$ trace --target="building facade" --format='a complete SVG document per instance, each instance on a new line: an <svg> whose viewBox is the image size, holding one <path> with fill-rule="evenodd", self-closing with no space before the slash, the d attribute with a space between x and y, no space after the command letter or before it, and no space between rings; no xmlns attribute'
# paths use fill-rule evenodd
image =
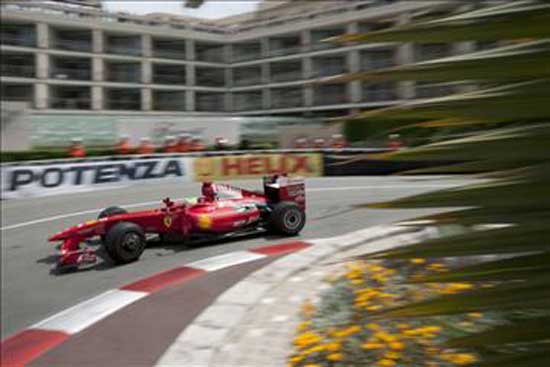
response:
<svg viewBox="0 0 550 367"><path fill-rule="evenodd" d="M77 6L52 2L1 2L1 93L3 101L26 101L33 112L42 113L190 115L215 114L303 116L340 116L360 110L395 104L405 99L422 98L454 92L458 86L434 83L363 83L357 80L346 84L316 84L319 78L346 73L386 67L459 54L475 50L477 46L470 42L451 44L400 44L388 43L334 44L323 42L326 38L347 33L365 32L407 23L419 17L430 18L445 16L470 6L451 1L423 1L360 0L356 1L280 1L277 6L264 6L254 13L231 17L212 22L157 13L142 16L107 12L95 6Z"/></svg>

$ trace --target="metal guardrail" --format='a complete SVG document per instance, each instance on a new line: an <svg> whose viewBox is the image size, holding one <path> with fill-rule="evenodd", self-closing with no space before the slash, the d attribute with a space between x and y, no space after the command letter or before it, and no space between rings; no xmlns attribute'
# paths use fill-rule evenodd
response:
<svg viewBox="0 0 550 367"><path fill-rule="evenodd" d="M160 153L141 155L137 154L88 157L84 158L65 158L46 160L33 160L1 163L0 167L6 167L30 165L38 165L80 163L88 162L111 161L147 159L169 158L188 157L205 157L235 155L266 154L278 154L321 153L382 153L390 150L386 148L343 148L339 149L331 148L322 148L318 149L306 148L301 149L265 149L251 150L226 150L184 153Z"/></svg>

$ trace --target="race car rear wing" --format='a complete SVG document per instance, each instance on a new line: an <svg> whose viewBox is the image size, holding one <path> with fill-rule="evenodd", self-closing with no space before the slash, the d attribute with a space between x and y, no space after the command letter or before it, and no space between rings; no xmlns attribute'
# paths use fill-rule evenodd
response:
<svg viewBox="0 0 550 367"><path fill-rule="evenodd" d="M300 209L305 211L306 206L305 191L305 184L303 178L291 178L285 175L276 175L272 176L264 176L263 180L264 194L269 204L272 204L284 201L290 201L296 203L300 208Z"/></svg>

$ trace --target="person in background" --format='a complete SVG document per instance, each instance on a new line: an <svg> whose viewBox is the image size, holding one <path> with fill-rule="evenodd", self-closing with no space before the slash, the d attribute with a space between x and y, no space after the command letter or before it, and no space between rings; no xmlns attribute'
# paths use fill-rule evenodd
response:
<svg viewBox="0 0 550 367"><path fill-rule="evenodd" d="M324 138L316 138L313 143L313 147L317 149L321 149L326 147L326 142Z"/></svg>
<svg viewBox="0 0 550 367"><path fill-rule="evenodd" d="M203 142L201 137L195 137L191 139L190 150L194 152L198 152L206 150L206 147Z"/></svg>
<svg viewBox="0 0 550 367"><path fill-rule="evenodd" d="M340 149L348 147L348 143L345 138L342 134L333 134L331 138L331 147L335 149Z"/></svg>
<svg viewBox="0 0 550 367"><path fill-rule="evenodd" d="M400 138L400 135L398 134L391 134L388 136L388 140L386 144L387 148L393 150L398 150L402 148L403 144Z"/></svg>
<svg viewBox="0 0 550 367"><path fill-rule="evenodd" d="M293 147L297 149L303 149L308 148L308 142L307 138L303 137L298 137L300 138L296 138L294 141Z"/></svg>
<svg viewBox="0 0 550 367"><path fill-rule="evenodd" d="M116 146L116 150L117 154L126 155L131 154L131 148L129 138L127 135L122 135L124 136L121 136Z"/></svg>
<svg viewBox="0 0 550 367"><path fill-rule="evenodd" d="M166 153L176 153L178 150L177 142L174 136L168 136L165 138L165 142L163 148L163 152Z"/></svg>
<svg viewBox="0 0 550 367"><path fill-rule="evenodd" d="M224 150L228 148L228 139L227 139L223 137L216 137L215 142L215 146L216 150Z"/></svg>
<svg viewBox="0 0 550 367"><path fill-rule="evenodd" d="M142 137L140 140L140 144L137 150L138 154L152 154L155 152L155 148L150 139L151 138L146 137Z"/></svg>
<svg viewBox="0 0 550 367"><path fill-rule="evenodd" d="M68 151L68 155L73 158L81 158L86 156L86 152L84 147L82 138L76 138L72 139L71 144Z"/></svg>
<svg viewBox="0 0 550 367"><path fill-rule="evenodd" d="M191 150L191 136L188 134L181 134L178 136L177 145L177 152L183 153Z"/></svg>

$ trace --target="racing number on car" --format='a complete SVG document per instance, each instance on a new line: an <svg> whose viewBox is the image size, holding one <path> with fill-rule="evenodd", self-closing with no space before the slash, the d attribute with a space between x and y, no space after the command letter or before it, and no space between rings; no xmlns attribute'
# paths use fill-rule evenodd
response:
<svg viewBox="0 0 550 367"><path fill-rule="evenodd" d="M173 220L172 216L165 216L163 221L165 226L168 228L170 228L172 224Z"/></svg>

